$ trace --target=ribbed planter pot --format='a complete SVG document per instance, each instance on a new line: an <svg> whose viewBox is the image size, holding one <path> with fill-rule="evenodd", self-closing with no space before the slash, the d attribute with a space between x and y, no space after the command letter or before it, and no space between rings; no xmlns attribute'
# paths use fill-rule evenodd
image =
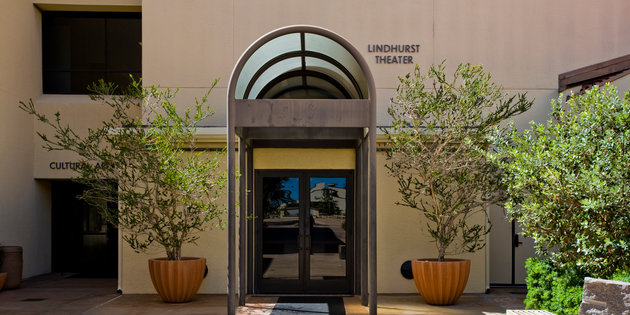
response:
<svg viewBox="0 0 630 315"><path fill-rule="evenodd" d="M470 271L470 260L448 259L444 261L440 262L436 259L420 259L412 261L412 270L415 284L419 293L428 304L435 305L450 305L455 304L462 294L467 283Z"/></svg>
<svg viewBox="0 0 630 315"><path fill-rule="evenodd" d="M178 303L191 301L197 293L203 279L205 270L206 262L206 258L200 258L182 257L182 260L177 261L164 258L149 259L149 270L154 287L164 302Z"/></svg>
<svg viewBox="0 0 630 315"><path fill-rule="evenodd" d="M4 286L6 280L7 274L8 273L2 272L4 273L0 273L0 292Z"/></svg>

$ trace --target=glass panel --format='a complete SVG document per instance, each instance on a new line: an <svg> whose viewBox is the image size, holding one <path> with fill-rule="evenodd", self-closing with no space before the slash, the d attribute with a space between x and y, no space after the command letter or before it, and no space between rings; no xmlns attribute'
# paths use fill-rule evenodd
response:
<svg viewBox="0 0 630 315"><path fill-rule="evenodd" d="M270 82L279 76L287 72L301 69L301 58L290 58L278 62L266 70L261 75L254 84L247 98L250 99L255 99L262 89Z"/></svg>
<svg viewBox="0 0 630 315"><path fill-rule="evenodd" d="M301 50L301 42L299 33L293 33L281 36L267 42L252 54L243 67L239 76L237 83L235 94L235 99L242 99L246 88L256 71L271 59L277 56L288 52Z"/></svg>
<svg viewBox="0 0 630 315"><path fill-rule="evenodd" d="M261 96L263 99L276 98L295 98L290 95L285 97L288 91L290 91L296 87L302 87L302 79L301 75L296 77L292 77L281 81L276 84L268 90L268 92ZM251 96L254 97L256 96Z"/></svg>
<svg viewBox="0 0 630 315"><path fill-rule="evenodd" d="M335 59L345 67L346 67L355 79L360 87L365 98L368 96L367 83L360 67L360 66L353 56L341 45L333 40L320 35L309 33L305 33L305 49L308 51L318 52L329 56Z"/></svg>
<svg viewBox="0 0 630 315"><path fill-rule="evenodd" d="M342 84L346 90L350 93L353 98L358 98L358 94L352 83L346 74L338 68L332 64L324 60L310 57L306 57L305 60L306 66L308 70L312 70L323 73L333 78L338 82Z"/></svg>
<svg viewBox="0 0 630 315"><path fill-rule="evenodd" d="M104 37L106 33L105 25L107 21L103 18L77 18L73 21L70 54L71 65L72 69L93 70L107 69L106 54L106 41Z"/></svg>
<svg viewBox="0 0 630 315"><path fill-rule="evenodd" d="M133 72L141 72L142 57L141 44L142 40L141 35L141 19L119 18L113 18L108 20L107 25L107 66L110 71Z"/></svg>
<svg viewBox="0 0 630 315"><path fill-rule="evenodd" d="M334 85L328 81L315 77L307 77L306 81L308 86L312 89L316 91L325 91L329 98L339 99L343 99L347 98L341 90ZM347 92L350 94L352 92Z"/></svg>
<svg viewBox="0 0 630 315"><path fill-rule="evenodd" d="M340 279L346 276L346 207L347 203L346 194L346 177L310 177L310 227L311 231L310 280Z"/></svg>
<svg viewBox="0 0 630 315"><path fill-rule="evenodd" d="M287 99L345 99L344 93L328 82L318 78L306 77L306 86L303 85L303 78L300 76L296 76L279 82L270 89L262 98Z"/></svg>
<svg viewBox="0 0 630 315"><path fill-rule="evenodd" d="M299 279L299 248L298 244L299 230L299 177L263 177L263 196L262 204L263 216L262 235L263 239L262 271L264 279Z"/></svg>
<svg viewBox="0 0 630 315"><path fill-rule="evenodd" d="M240 74L236 85L235 98L240 99L244 98L247 86L253 78L254 74L266 63L275 57L288 52L301 52L301 42L299 33L293 33L281 36L271 40L263 45L251 55L243 67ZM305 49L308 51L317 52L331 57L340 62L350 73L355 79L364 98L368 98L367 83L359 64L349 51L333 40L317 34L305 33ZM314 58L307 57L307 67L311 70L322 72L332 76L344 85L347 91L350 91L352 97L358 97L358 94L347 75L328 62ZM292 64L289 68L286 64L282 66L275 66L265 71L265 74L259 78L254 87L246 98L255 98L259 91L273 79L295 67Z"/></svg>

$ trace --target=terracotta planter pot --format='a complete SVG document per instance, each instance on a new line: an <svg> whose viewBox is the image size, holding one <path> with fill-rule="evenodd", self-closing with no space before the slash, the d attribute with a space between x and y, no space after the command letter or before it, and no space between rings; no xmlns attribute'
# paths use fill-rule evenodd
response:
<svg viewBox="0 0 630 315"><path fill-rule="evenodd" d="M420 259L412 261L412 270L415 283L418 291L427 303L433 305L450 305L455 304L463 292L468 280L470 269L470 260L448 259L442 262L437 261L437 259Z"/></svg>
<svg viewBox="0 0 630 315"><path fill-rule="evenodd" d="M13 289L17 288L21 285L23 268L23 250L21 246L2 246L3 258L3 263L0 267L0 272L6 273L6 280L4 284L4 289Z"/></svg>
<svg viewBox="0 0 630 315"><path fill-rule="evenodd" d="M8 273L2 272L4 273L0 273L0 292L4 286L6 280L7 274Z"/></svg>
<svg viewBox="0 0 630 315"><path fill-rule="evenodd" d="M149 270L154 287L164 302L171 302L178 303L191 301L197 293L203 279L205 270L206 262L206 258L196 258L184 257L178 261L169 260L165 258L149 259Z"/></svg>

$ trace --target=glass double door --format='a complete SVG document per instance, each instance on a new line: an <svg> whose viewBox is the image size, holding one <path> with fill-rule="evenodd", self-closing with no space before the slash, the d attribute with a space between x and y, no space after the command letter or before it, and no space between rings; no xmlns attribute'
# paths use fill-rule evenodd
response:
<svg viewBox="0 0 630 315"><path fill-rule="evenodd" d="M352 293L353 273L353 206L352 171L319 172L315 171L258 171L256 177L257 205L255 251L256 249L255 287L257 293L283 294L320 293Z"/></svg>

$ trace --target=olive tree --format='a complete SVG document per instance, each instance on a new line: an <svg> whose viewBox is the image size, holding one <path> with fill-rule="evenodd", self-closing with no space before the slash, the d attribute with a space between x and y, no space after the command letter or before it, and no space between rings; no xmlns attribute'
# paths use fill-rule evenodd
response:
<svg viewBox="0 0 630 315"><path fill-rule="evenodd" d="M221 151L205 151L198 147L196 132L198 123L213 113L206 99L217 81L213 83L209 91L187 110L179 112L173 100L177 92L152 86L144 88L139 81L133 81L129 87L119 94L115 91L117 86L101 81L89 87L95 93L90 95L91 99L111 108L113 114L99 126L89 129L85 135L63 122L58 112L52 120L39 112L32 101L19 103L21 108L52 129L51 135L38 132L47 150L68 150L76 153L81 159L76 180L88 187L81 197L98 208L105 219L124 230L123 238L136 252L145 250L152 244L157 243L163 247L169 260L180 260L182 244L194 242L199 238L197 233L207 228L211 221L221 222L221 216L224 210L220 202L226 180L225 171L221 171L221 161L225 158ZM133 115L134 112L143 112L144 118ZM112 203L117 203L119 207L110 207Z"/></svg>
<svg viewBox="0 0 630 315"><path fill-rule="evenodd" d="M413 72L399 78L400 82L388 112L392 119L392 127L384 130L392 146L387 152L387 167L389 174L396 178L401 198L397 204L419 210L427 220L427 230L435 243L439 260L443 261L446 254L477 251L485 246L485 237L490 228L486 211L487 205L503 200L505 196L501 181L501 173L498 167L476 150L474 146L487 146L487 134L501 122L530 108L532 103L523 95L508 96L501 87L491 81L491 77L480 65L460 64L451 76L446 74L444 63L431 66L425 75L417 65ZM486 219L483 224L471 223L471 219L477 214L483 215Z"/></svg>

